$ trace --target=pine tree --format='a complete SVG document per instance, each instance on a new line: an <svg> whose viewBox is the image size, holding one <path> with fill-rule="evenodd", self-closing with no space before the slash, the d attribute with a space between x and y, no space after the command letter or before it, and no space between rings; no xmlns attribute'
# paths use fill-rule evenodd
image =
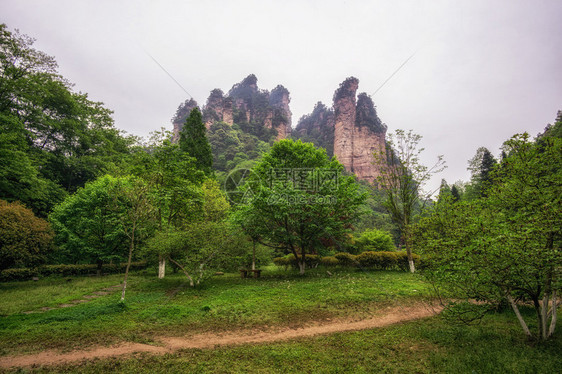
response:
<svg viewBox="0 0 562 374"><path fill-rule="evenodd" d="M202 119L202 115L199 108L195 107L191 112L184 125L180 135L179 145L181 150L188 153L192 157L196 158L196 165L198 169L203 171L208 175L212 173L212 155L211 148L206 136L206 129Z"/></svg>
<svg viewBox="0 0 562 374"><path fill-rule="evenodd" d="M460 201L461 198L460 195L459 191L456 185L453 185L451 189L451 194L453 198L453 201Z"/></svg>
<svg viewBox="0 0 562 374"><path fill-rule="evenodd" d="M481 185L481 195L486 197L487 193L486 190L489 188L492 182L492 178L491 173L493 169L496 165L497 161L487 148L483 153L480 168L480 175L479 177Z"/></svg>

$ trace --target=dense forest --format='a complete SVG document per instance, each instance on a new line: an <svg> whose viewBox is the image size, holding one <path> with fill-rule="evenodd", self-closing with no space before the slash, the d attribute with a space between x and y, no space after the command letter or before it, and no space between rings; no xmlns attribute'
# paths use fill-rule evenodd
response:
<svg viewBox="0 0 562 374"><path fill-rule="evenodd" d="M441 158L431 167L420 164L420 135L398 130L388 138L385 150L371 158L383 170L374 182L359 180L334 156L334 128L327 125L337 113L319 102L310 115L303 117L290 135L289 91L280 85L269 91L257 88L257 77L250 75L227 91L213 90L204 108L190 99L181 105L173 119L178 131L155 131L149 140L120 132L104 103L90 101L87 94L74 92L71 83L58 73L56 60L33 47L33 40L0 24L0 268L2 280L21 280L35 275L103 273L158 266L162 278L167 265L184 274L194 288L216 272L251 270L273 263L295 267L303 275L310 267L334 265L421 271L444 292L453 292L465 298L489 301L484 308L480 304L460 303L451 307L451 312L475 320L490 306L506 301L519 317L517 301L530 300L538 312L538 338L546 339L553 335L557 308L548 308L549 302L556 305L562 285L562 113L534 139L523 133L505 141L498 158L488 148L479 148L467 165L472 174L470 181L442 182L437 197L424 190L424 184L445 166ZM358 95L356 126L384 134L387 128L378 117L369 96ZM520 317L519 322L527 335L534 335Z"/></svg>

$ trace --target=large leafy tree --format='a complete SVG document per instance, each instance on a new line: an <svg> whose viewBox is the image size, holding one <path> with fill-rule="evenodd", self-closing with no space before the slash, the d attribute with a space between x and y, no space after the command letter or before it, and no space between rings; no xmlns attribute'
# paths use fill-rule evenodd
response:
<svg viewBox="0 0 562 374"><path fill-rule="evenodd" d="M165 258L183 271L192 287L197 286L210 274L210 270L219 269L232 259L232 256L236 255L245 250L245 241L233 227L226 222L227 213L230 206L215 180L208 179L201 185L202 201L200 214L180 227L176 226L169 226L157 232L155 236L148 241L146 249L147 254L157 254L161 258Z"/></svg>
<svg viewBox="0 0 562 374"><path fill-rule="evenodd" d="M99 272L104 263L125 260L128 239L123 227L123 210L116 208L114 202L116 197L115 192L123 180L106 175L92 182L87 183L85 187L81 188L74 194L69 196L60 204L56 206L49 217L56 234L55 239L59 249L57 260L61 262L80 263L97 263Z"/></svg>
<svg viewBox="0 0 562 374"><path fill-rule="evenodd" d="M410 271L415 273L415 267L411 249L410 234L411 226L426 201L430 198L431 194L424 191L424 185L428 182L432 175L443 170L445 166L442 156L438 156L436 163L430 168L421 163L420 154L424 149L419 147L421 136L411 131L397 130L395 134L391 134L388 139L387 149L378 153L374 154L375 163L379 165L380 175L377 180L379 187L384 191L385 195L383 202L393 221L398 227L401 233L401 242L405 244L407 253Z"/></svg>
<svg viewBox="0 0 562 374"><path fill-rule="evenodd" d="M155 209L157 231L165 231L184 228L189 222L202 217L203 193L201 186L205 177L204 172L196 168L195 159L180 149L178 145L170 141L171 136L170 132L164 130L153 133L149 142L132 155L125 171L141 178L150 186L150 192ZM165 276L166 256L159 256L159 279Z"/></svg>
<svg viewBox="0 0 562 374"><path fill-rule="evenodd" d="M539 143L532 143L525 134L515 136L504 144L504 151L507 156L493 173L494 183L487 191L487 196L475 200L455 203L448 201L438 204L434 213L422 221L416 231L416 244L422 252L428 256L426 274L439 285L453 289L456 294L487 301L492 304L476 305L468 303L462 305L463 314L477 316L475 309L484 308L505 300L511 305L525 333L540 339L547 339L553 335L557 319L557 307L562 284L562 139L552 137L544 139ZM519 301L529 301L536 310L538 328L536 334L532 333L519 310ZM452 310L460 310L459 305Z"/></svg>
<svg viewBox="0 0 562 374"><path fill-rule="evenodd" d="M358 186L353 177L343 176L343 166L335 159L328 159L325 150L315 148L313 144L289 140L281 140L273 145L270 151L266 153L248 175L247 182L242 187L243 196L235 212L235 219L243 226L251 226L251 235L263 244L294 255L299 265L301 274L305 274L306 254L317 253L337 240L342 240L350 230L354 221L360 214L366 195L358 192Z"/></svg>
<svg viewBox="0 0 562 374"><path fill-rule="evenodd" d="M486 147L479 147L475 156L470 160L468 170L470 170L472 174L471 182L468 188L468 194L467 198L478 198L485 197L489 188L491 187L493 181L492 174L493 169L497 165L497 161L491 152Z"/></svg>
<svg viewBox="0 0 562 374"><path fill-rule="evenodd" d="M85 94L73 92L71 84L57 73L57 65L54 58L33 48L34 40L17 32L10 32L4 24L0 24L0 124L2 141L0 147L0 174L6 178L4 183L0 184L0 197L10 200L20 200L30 206L37 213L45 217L53 205L63 200L67 192L72 192L107 171L114 164L119 163L122 155L128 153L132 139L124 138L114 126L111 111L103 107L102 103L90 101Z"/></svg>
<svg viewBox="0 0 562 374"><path fill-rule="evenodd" d="M199 108L195 107L191 112L185 123L181 132L179 141L180 149L196 159L196 167L209 175L212 173L212 168L213 158L210 145L207 139L205 126L202 120L202 115Z"/></svg>

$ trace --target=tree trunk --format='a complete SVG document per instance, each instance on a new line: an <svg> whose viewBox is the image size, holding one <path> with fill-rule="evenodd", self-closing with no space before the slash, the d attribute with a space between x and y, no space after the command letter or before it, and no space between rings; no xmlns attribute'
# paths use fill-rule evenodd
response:
<svg viewBox="0 0 562 374"><path fill-rule="evenodd" d="M548 333L548 337L551 337L554 333L557 320L557 301L558 303L557 296L557 290L553 290L552 297L552 298L551 321Z"/></svg>
<svg viewBox="0 0 562 374"><path fill-rule="evenodd" d="M255 265L256 255L256 243L253 239L253 249L252 266L252 270L254 270L256 269Z"/></svg>
<svg viewBox="0 0 562 374"><path fill-rule="evenodd" d="M541 335L543 340L546 340L548 337L548 312L550 295L545 291L543 295L543 298L541 308Z"/></svg>
<svg viewBox="0 0 562 374"><path fill-rule="evenodd" d="M165 273L166 261L165 257L161 255L159 255L159 264L158 277L159 279L163 279L165 277Z"/></svg>
<svg viewBox="0 0 562 374"><path fill-rule="evenodd" d="M125 299L125 295L127 284L128 275L131 263L132 257L132 253L134 248L135 232L135 228L134 225L131 234L131 238L129 252L127 265L124 278L121 299L122 303Z"/></svg>
<svg viewBox="0 0 562 374"><path fill-rule="evenodd" d="M304 275L305 273L306 264L304 258L302 258L302 259L298 261L299 269L299 271L300 275Z"/></svg>
<svg viewBox="0 0 562 374"><path fill-rule="evenodd" d="M97 268L96 273L98 277L100 277L102 272L103 261L101 260L97 260Z"/></svg>
<svg viewBox="0 0 562 374"><path fill-rule="evenodd" d="M526 323L521 315L517 306L513 299L509 293L507 293L506 297L515 313L522 327L524 332L528 337L532 337L532 335Z"/></svg>
<svg viewBox="0 0 562 374"><path fill-rule="evenodd" d="M190 275L185 268L175 261L170 257L169 256L170 261L176 265L176 266L182 270L187 277L189 281L191 287L195 287L195 285L193 279Z"/></svg>
<svg viewBox="0 0 562 374"><path fill-rule="evenodd" d="M411 249L409 245L406 245L406 250L408 259L409 269L411 273L415 273L416 269L415 270L415 265L412 254Z"/></svg>

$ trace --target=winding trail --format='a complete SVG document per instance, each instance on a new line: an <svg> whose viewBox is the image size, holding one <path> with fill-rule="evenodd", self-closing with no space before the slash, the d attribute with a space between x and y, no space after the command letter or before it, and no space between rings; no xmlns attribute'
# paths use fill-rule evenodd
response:
<svg viewBox="0 0 562 374"><path fill-rule="evenodd" d="M429 317L438 314L442 309L441 305L436 304L418 304L406 307L387 308L384 313L372 318L356 321L337 321L326 323L320 323L297 329L283 328L271 329L267 331L257 330L246 330L216 334L209 333L180 337L170 337L162 336L155 339L158 345L152 345L137 343L124 343L110 347L99 347L88 350L79 350L65 353L49 350L36 354L0 357L0 365L2 369L66 364L79 362L85 360L107 358L138 353L161 354L172 353L181 349L210 349L220 346L233 346L247 344L267 343L341 332L361 330L383 327L398 323Z"/></svg>

